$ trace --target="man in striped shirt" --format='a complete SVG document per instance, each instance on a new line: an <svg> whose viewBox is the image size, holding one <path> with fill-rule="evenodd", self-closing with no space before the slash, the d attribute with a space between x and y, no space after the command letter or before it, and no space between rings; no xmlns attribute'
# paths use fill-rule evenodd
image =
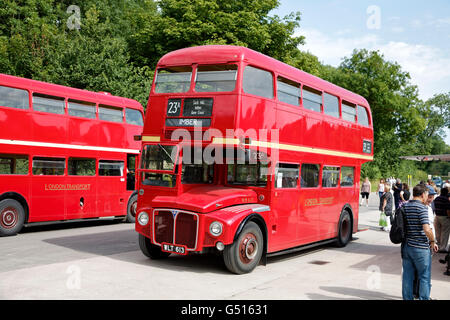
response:
<svg viewBox="0 0 450 320"><path fill-rule="evenodd" d="M428 188L424 185L416 185L413 190L413 199L404 205L405 214L406 236L406 240L402 245L402 261L403 266L402 287L402 295L404 300L413 300L413 285L415 272L417 272L419 283L419 300L429 300L431 287L431 254L430 247L434 252L438 252L438 247L435 242L434 236L430 226L428 215L428 210L425 204L428 197Z"/></svg>

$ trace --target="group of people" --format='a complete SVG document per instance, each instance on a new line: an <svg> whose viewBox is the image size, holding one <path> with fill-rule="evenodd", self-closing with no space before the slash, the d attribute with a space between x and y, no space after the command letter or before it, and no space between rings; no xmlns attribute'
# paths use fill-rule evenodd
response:
<svg viewBox="0 0 450 320"><path fill-rule="evenodd" d="M437 188L431 180L421 182L412 189L412 200L408 185L397 179L393 185L381 178L378 190L380 201L380 226L383 230L388 231L393 220L393 213L400 207L404 208L406 239L401 248L403 270L402 281L402 295L405 300L419 299L426 300L430 299L431 281L431 258L433 253L448 253L449 249L450 219L450 183L444 183L441 189Z"/></svg>

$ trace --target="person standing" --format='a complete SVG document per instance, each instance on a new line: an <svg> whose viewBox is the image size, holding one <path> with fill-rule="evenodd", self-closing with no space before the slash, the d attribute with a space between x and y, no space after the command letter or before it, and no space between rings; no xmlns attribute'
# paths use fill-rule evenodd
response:
<svg viewBox="0 0 450 320"><path fill-rule="evenodd" d="M441 190L440 195L434 200L434 204L436 216L435 222L436 238L438 246L441 248L440 252L444 253L448 251L447 247L450 233L450 210L449 189L444 186Z"/></svg>
<svg viewBox="0 0 450 320"><path fill-rule="evenodd" d="M404 205L405 203L409 201L411 195L409 189L409 185L408 187L407 183L403 183L402 187L402 191L400 193L400 206Z"/></svg>
<svg viewBox="0 0 450 320"><path fill-rule="evenodd" d="M382 196L384 192L385 179L384 181L384 179L380 179L380 181L378 187L378 193L380 200Z"/></svg>
<svg viewBox="0 0 450 320"><path fill-rule="evenodd" d="M369 196L371 191L371 184L368 177L366 177L364 182L362 183L361 190L361 197L362 195L361 204L359 205L363 205L364 197L366 200L366 207L368 207Z"/></svg>
<svg viewBox="0 0 450 320"><path fill-rule="evenodd" d="M390 191L391 187L389 184L385 184L385 191L380 201L379 212L380 210L380 222L379 224L382 230L386 231L390 231L393 207L393 197L391 192ZM386 217L386 224L383 223L384 218L383 215L387 216Z"/></svg>
<svg viewBox="0 0 450 320"><path fill-rule="evenodd" d="M394 193L395 209L398 209L400 205L401 200L400 195L400 193L403 189L403 187L400 179L397 179L395 184L392 187Z"/></svg>
<svg viewBox="0 0 450 320"><path fill-rule="evenodd" d="M421 185L416 185L413 190L413 199L404 205L404 213L406 232L406 238L401 249L403 273L402 278L402 296L404 300L413 300L414 277L416 272L419 282L419 300L429 300L431 287L431 253L430 249L435 252L439 251L435 241L428 217L428 209L425 204L428 198L428 187Z"/></svg>

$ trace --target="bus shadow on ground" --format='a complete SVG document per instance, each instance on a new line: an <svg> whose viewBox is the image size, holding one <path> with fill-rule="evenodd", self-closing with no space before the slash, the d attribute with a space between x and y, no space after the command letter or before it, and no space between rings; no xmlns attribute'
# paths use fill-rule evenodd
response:
<svg viewBox="0 0 450 320"><path fill-rule="evenodd" d="M49 231L53 231L74 229L88 227L103 226L114 225L123 223L121 219L96 220L92 219L94 220L76 221L77 222L67 221L42 225L34 225L32 224L25 227L18 234L25 234L41 232Z"/></svg>
<svg viewBox="0 0 450 320"><path fill-rule="evenodd" d="M119 231L105 232L45 239L44 242L78 252L79 254L75 255L71 254L71 260L91 258L97 256L106 256L112 259L141 265L169 270L184 271L188 271L200 273L208 272L229 274L225 267L222 257L212 254L194 254L186 256L180 256L172 254L170 257L158 260L153 260L145 256L140 250L138 242L138 234L133 230L123 230Z"/></svg>

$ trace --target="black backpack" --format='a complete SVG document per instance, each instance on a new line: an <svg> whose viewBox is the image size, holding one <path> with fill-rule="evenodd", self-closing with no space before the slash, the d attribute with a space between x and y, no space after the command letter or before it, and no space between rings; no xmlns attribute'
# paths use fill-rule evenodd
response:
<svg viewBox="0 0 450 320"><path fill-rule="evenodd" d="M396 210L393 219L389 236L392 243L397 244L403 243L406 239L406 222L404 206L402 206Z"/></svg>

